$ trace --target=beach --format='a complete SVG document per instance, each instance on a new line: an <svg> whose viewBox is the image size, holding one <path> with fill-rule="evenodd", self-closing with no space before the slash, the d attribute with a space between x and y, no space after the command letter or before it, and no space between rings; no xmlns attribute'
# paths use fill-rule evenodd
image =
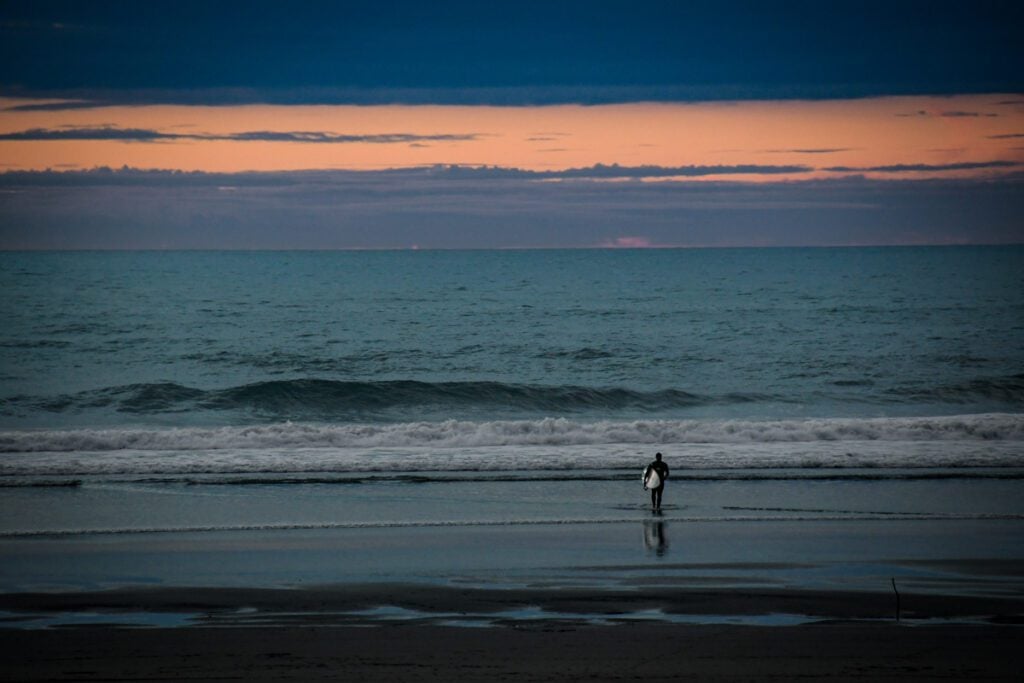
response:
<svg viewBox="0 0 1024 683"><path fill-rule="evenodd" d="M425 680L817 679L840 680L1012 679L1024 608L1024 396L1019 248L575 252L2 254L7 336L0 340L0 639L10 680L286 679ZM671 469L661 509L653 510L640 476L658 451ZM972 277L953 286L943 272L968 267Z"/></svg>
<svg viewBox="0 0 1024 683"><path fill-rule="evenodd" d="M616 680L697 680L726 681L788 679L844 681L1018 680L1019 628L930 627L910 628L837 624L825 626L785 628L719 626L545 627L491 630L428 626L394 626L377 629L354 628L278 627L166 630L127 630L21 631L4 634L6 680L314 680L342 678L369 681L521 680L526 681ZM642 656L654 647L660 652L657 661Z"/></svg>
<svg viewBox="0 0 1024 683"><path fill-rule="evenodd" d="M651 543L650 519L632 523L346 529L101 535L97 538L16 538L1 543L5 583L22 571L21 589L0 595L7 680L296 679L347 677L359 680L594 680L653 679L743 680L799 677L814 680L1014 680L1019 672L1017 650L1024 621L1024 566L1018 557L1024 531L1018 520L954 521L859 521L663 522L663 548ZM31 590L27 579L47 580L46 590Z"/></svg>
<svg viewBox="0 0 1024 683"><path fill-rule="evenodd" d="M93 614L93 625L3 630L5 680L294 680L350 678L358 680L528 680L532 681L607 680L764 680L776 678L840 681L866 680L1017 680L1022 604L1020 595L998 598L903 594L904 616L897 622L892 594L760 589L659 589L657 593L584 589L467 589L385 584L284 590L165 588L69 594L6 595L0 601L4 610ZM978 568L998 574L1011 570L997 563Z"/></svg>
<svg viewBox="0 0 1024 683"><path fill-rule="evenodd" d="M1024 680L1024 57L1024 3L998 2L476 2L0 0L0 571L0 681L308 681L490 683L501 681L919 682Z"/></svg>

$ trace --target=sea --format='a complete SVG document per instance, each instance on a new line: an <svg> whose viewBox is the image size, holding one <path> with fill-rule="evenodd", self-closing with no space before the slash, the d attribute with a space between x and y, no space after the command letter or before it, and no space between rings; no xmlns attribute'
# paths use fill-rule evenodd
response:
<svg viewBox="0 0 1024 683"><path fill-rule="evenodd" d="M1010 520L1019 529L1024 510L1024 246L945 246L941 247L453 251L243 251L5 252L0 261L0 539L89 538L170 533L223 534L258 531L591 525L640 522L652 514L640 473L659 451L671 469L659 522ZM648 549L665 550L646 527Z"/></svg>

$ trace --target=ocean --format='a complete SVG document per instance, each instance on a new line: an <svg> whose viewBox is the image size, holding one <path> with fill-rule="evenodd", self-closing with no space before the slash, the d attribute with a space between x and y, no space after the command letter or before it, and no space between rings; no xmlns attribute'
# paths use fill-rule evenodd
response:
<svg viewBox="0 0 1024 683"><path fill-rule="evenodd" d="M865 521L895 530L899 524L1008 522L1018 536L1024 510L1024 246L915 248L314 252L52 252L0 254L0 535L9 549L31 539L85 539L183 534L206 540L259 531L299 534L326 529L370 529L404 539L415 528L461 527L507 534L509 529L569 526L594 534L603 525L640 525L651 563L665 557L664 528L653 529L640 471L660 451L672 470L658 524ZM7 589L74 583L83 566L18 569L9 563L0 578ZM447 559L419 557L351 570L360 579L445 571ZM504 553L498 562L468 551L460 570L477 560L496 572L524 560ZM565 554L566 567L583 559Z"/></svg>

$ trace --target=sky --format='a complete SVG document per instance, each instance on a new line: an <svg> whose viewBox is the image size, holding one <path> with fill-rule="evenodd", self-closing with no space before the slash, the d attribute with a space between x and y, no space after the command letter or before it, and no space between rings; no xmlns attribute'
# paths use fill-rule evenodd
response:
<svg viewBox="0 0 1024 683"><path fill-rule="evenodd" d="M1013 2L512 2L68 2L0 0L0 249L320 249L670 247L914 244L1003 244L1024 242L1024 62L1020 45L1024 6Z"/></svg>

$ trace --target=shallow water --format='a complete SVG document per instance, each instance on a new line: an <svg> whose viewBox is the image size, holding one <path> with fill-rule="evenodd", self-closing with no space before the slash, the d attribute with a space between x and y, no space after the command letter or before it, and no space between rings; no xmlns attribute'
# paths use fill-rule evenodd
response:
<svg viewBox="0 0 1024 683"><path fill-rule="evenodd" d="M0 537L57 536L183 531L190 532L302 528L377 528L633 522L800 520L873 520L880 523L897 520L1003 519L1024 521L1024 503L1020 497L1024 470L973 470L973 478L957 470L888 470L882 480L875 469L822 472L762 470L684 472L667 483L660 517L651 517L649 496L640 485L640 477L613 470L576 471L575 478L563 479L546 472L521 471L492 478L471 473L433 478L398 472L383 478L340 479L340 483L256 483L191 480L81 478L78 486L26 486L3 489L4 514L0 520Z"/></svg>

